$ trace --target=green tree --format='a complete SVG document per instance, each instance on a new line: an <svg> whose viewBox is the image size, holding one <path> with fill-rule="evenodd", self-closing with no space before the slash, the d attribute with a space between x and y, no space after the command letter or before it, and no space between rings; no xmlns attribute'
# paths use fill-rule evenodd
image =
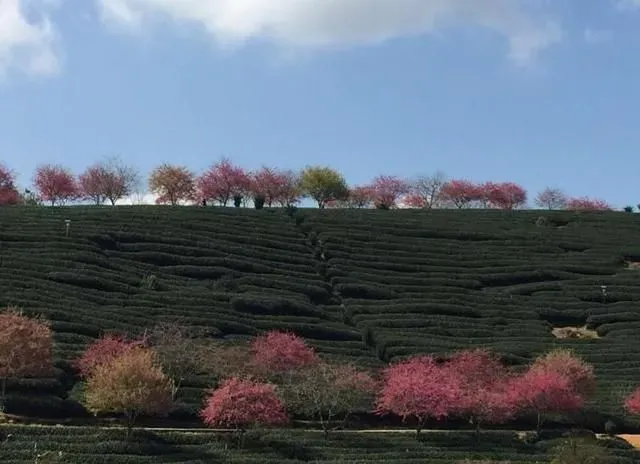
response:
<svg viewBox="0 0 640 464"><path fill-rule="evenodd" d="M308 166L301 172L301 189L304 195L311 198L317 202L319 208L324 208L328 202L344 200L348 197L349 191L347 183L344 177L337 171L329 167L317 166Z"/></svg>

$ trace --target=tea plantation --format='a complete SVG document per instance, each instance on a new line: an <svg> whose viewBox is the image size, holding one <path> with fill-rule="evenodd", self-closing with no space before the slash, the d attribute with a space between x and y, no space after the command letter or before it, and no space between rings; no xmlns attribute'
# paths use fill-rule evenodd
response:
<svg viewBox="0 0 640 464"><path fill-rule="evenodd" d="M238 341L269 329L290 329L303 336L324 355L372 367L417 352L445 352L472 346L488 346L500 352L510 364L519 365L555 346L570 346L595 365L600 389L581 422L598 429L611 416L620 424L626 419L621 408L622 395L640 381L640 272L633 263L640 260L640 216L613 212L598 213L419 210L256 210L224 208L134 206L130 207L0 208L0 305L18 305L28 313L41 313L51 320L55 334L58 377L9 385L8 412L33 414L42 417L68 417L86 414L74 399L75 378L70 363L87 343L107 331L141 333L158 321L173 320L205 329L211 336ZM209 445L197 437L178 439L166 436L176 455L157 462L201 462L188 451ZM183 413L191 413L200 407L203 389L209 386L209 378L189 378L182 393ZM599 337L585 340L555 338L552 329L565 326L591 328ZM68 437L81 454L90 443L76 435ZM417 453L396 462L424 462L424 456ZM129 462L153 462L132 457ZM68 237L64 220L70 220Z"/></svg>
<svg viewBox="0 0 640 464"><path fill-rule="evenodd" d="M291 431L250 432L241 448L228 437L203 432L183 431L158 431L138 430L129 444L123 440L122 431L74 427L61 428L49 427L3 427L0 432L6 435L0 442L0 456L3 464L42 462L97 464L180 463L184 464L237 463L271 464L292 463L362 464L370 463L417 464L439 464L485 460L523 464L548 463L554 447L559 443L558 439L542 440L528 445L511 432L493 432L484 434L480 443L476 442L471 433L451 432L426 434L417 441L414 434L382 433L336 433L326 442L319 433ZM631 464L639 461L637 452L620 440L602 440L608 449L611 464ZM34 459L36 454L44 455L39 461Z"/></svg>

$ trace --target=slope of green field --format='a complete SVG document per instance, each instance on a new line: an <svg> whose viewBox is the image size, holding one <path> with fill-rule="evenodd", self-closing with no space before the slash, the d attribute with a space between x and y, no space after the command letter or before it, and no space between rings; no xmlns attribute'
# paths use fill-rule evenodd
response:
<svg viewBox="0 0 640 464"><path fill-rule="evenodd" d="M278 464L282 463L351 464L380 463L407 464L452 464L466 459L519 464L549 463L551 450L559 441L545 440L527 445L512 432L494 432L483 434L481 443L476 442L471 433L436 433L424 434L419 441L411 433L353 433L335 434L326 442L319 433L291 431L257 432L247 435L241 449L229 438L210 433L138 430L129 444L123 440L123 431L75 427L60 428L50 427L0 427L0 434L4 434L0 443L0 454L3 464L17 464L37 462L52 462L81 464L117 464L172 463L191 464L230 463ZM608 442L612 463L627 464L638 462L638 452L616 442ZM34 446L37 453L46 454L41 461L34 461Z"/></svg>
<svg viewBox="0 0 640 464"><path fill-rule="evenodd" d="M462 211L407 211L299 210L291 216L284 211L186 207L48 208L0 208L0 305L16 304L30 313L44 313L53 323L60 374L56 380L25 382L10 387L9 411L24 412L41 395L37 413L70 415L71 402L62 401L74 385L68 364L86 344L106 329L137 333L167 318L206 329L212 336L241 339L274 328L293 330L308 339L322 354L373 366L412 353L449 351L472 346L491 346L514 364L522 364L553 346L571 346L595 365L600 387L592 409L604 416L589 415L601 426L606 414L621 416L621 395L640 380L640 271L629 269L628 262L640 261L640 216L621 213ZM558 340L551 333L553 327L586 325L600 335L596 340ZM190 409L198 408L207 379L192 378L186 384L182 397ZM69 237L65 236L65 219L71 220Z"/></svg>

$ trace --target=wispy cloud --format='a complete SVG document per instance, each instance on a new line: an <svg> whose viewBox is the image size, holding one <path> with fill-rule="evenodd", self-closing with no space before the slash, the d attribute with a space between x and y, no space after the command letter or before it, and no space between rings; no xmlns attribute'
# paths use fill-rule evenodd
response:
<svg viewBox="0 0 640 464"><path fill-rule="evenodd" d="M524 0L97 0L103 18L106 22L135 29L155 20L166 19L176 22L197 25L207 31L218 44L224 46L239 46L248 41L257 39L270 41L290 49L317 49L379 43L392 38L432 34L449 27L468 26L484 28L504 37L508 43L509 57L518 65L530 64L539 53L562 39L562 29L558 23L531 9L531 3Z"/></svg>
<svg viewBox="0 0 640 464"><path fill-rule="evenodd" d="M17 71L31 75L51 75L57 73L59 69L59 59L55 52L56 34L51 22L45 13L49 8L54 7L59 0L0 0L0 76L10 71Z"/></svg>

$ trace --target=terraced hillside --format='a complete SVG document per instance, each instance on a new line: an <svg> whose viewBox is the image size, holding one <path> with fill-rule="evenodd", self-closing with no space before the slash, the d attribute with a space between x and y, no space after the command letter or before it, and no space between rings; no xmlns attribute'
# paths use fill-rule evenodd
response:
<svg viewBox="0 0 640 464"><path fill-rule="evenodd" d="M12 435L8 440L0 441L0 456L5 464L25 464L35 462L46 462L94 464L132 464L155 463L207 464L211 463L274 464L288 463L347 464L385 463L402 464L450 464L459 462L478 463L489 459L496 463L530 464L548 462L559 440L543 440L533 444L526 444L513 433L500 431L484 435L481 443L476 442L471 433L437 433L425 435L418 441L413 434L383 433L335 434L330 441L325 441L319 433L280 431L260 432L247 437L245 446L239 450L229 444L228 438L210 433L165 431L138 431L132 443L124 443L121 430L101 430L90 427L3 427L0 431ZM638 453L623 442L611 440L607 442L611 463L630 464L638 462ZM44 455L41 461L33 460L36 453Z"/></svg>
<svg viewBox="0 0 640 464"><path fill-rule="evenodd" d="M504 354L511 363L520 364L555 345L572 346L596 366L600 389L592 409L604 415L588 415L599 427L607 414L622 416L620 395L632 384L640 383L640 310L640 275L632 263L640 258L640 216L623 213L604 213L465 211L421 211L299 210L290 216L284 211L183 207L76 208L5 208L0 210L0 304L16 304L31 312L42 312L53 321L61 374L56 381L19 385L13 392L9 408L18 411L30 404L20 400L32 387L34 392L47 393L48 410L54 412L52 402L58 401L60 414L69 414L70 402L61 402L73 385L67 364L86 343L106 329L140 332L155 322L171 317L205 328L214 336L240 339L271 328L290 328L305 337L324 354L373 365L415 352L443 352L471 346L490 346ZM551 329L563 326L588 327L600 337L587 340L556 339ZM189 379L184 398L190 408L198 407L207 379ZM65 219L71 219L69 237L65 232Z"/></svg>

